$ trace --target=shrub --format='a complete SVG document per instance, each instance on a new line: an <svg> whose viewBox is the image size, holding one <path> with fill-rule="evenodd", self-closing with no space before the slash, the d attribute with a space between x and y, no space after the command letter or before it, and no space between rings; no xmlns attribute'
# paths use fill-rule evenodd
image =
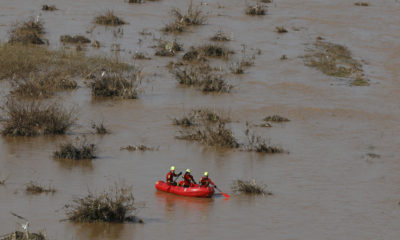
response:
<svg viewBox="0 0 400 240"><path fill-rule="evenodd" d="M96 158L95 151L95 144L90 144L85 141L87 140L77 140L79 141L75 143L71 142L67 142L60 145L59 150L55 151L53 155L55 157L53 158L62 159L70 159L77 160L88 159L92 159Z"/></svg>
<svg viewBox="0 0 400 240"><path fill-rule="evenodd" d="M4 109L7 116L5 120L2 132L3 135L18 136L34 136L41 135L64 134L74 122L74 115L72 111L67 111L58 104L56 103L48 105L38 101L24 102L17 101L13 99L9 99L6 103Z"/></svg>
<svg viewBox="0 0 400 240"><path fill-rule="evenodd" d="M142 144L138 144L140 145L130 145L123 147L120 148L120 150L137 151L152 151L157 149L153 147L149 147Z"/></svg>
<svg viewBox="0 0 400 240"><path fill-rule="evenodd" d="M95 23L102 25L114 26L126 24L126 22L116 16L112 10L107 10L106 12L102 14L95 17Z"/></svg>
<svg viewBox="0 0 400 240"><path fill-rule="evenodd" d="M173 124L175 125L187 127L187 126L198 125L202 124L203 122L214 123L220 122L225 123L231 122L229 116L223 116L226 115L222 112L215 111L208 108L199 108L197 109L193 109L180 118L174 118L173 120Z"/></svg>
<svg viewBox="0 0 400 240"><path fill-rule="evenodd" d="M16 23L12 28L9 33L9 43L16 44L14 43L29 44L43 44L45 43L43 39L41 38L44 33L44 29L42 20L35 19L32 17L27 20L23 22Z"/></svg>
<svg viewBox="0 0 400 240"><path fill-rule="evenodd" d="M266 194L271 195L271 193L269 193L265 190L267 186L263 184L260 184L256 183L255 179L247 181L243 180L236 180L233 182L232 189L234 192L247 194L258 195L264 195Z"/></svg>
<svg viewBox="0 0 400 240"><path fill-rule="evenodd" d="M50 193L55 193L57 190L51 187L44 187L37 183L32 181L30 181L27 185L25 191L28 193L33 194Z"/></svg>
<svg viewBox="0 0 400 240"><path fill-rule="evenodd" d="M67 218L74 222L114 222L135 221L135 216L131 214L136 210L131 187L121 186L115 185L114 187L99 194L94 194L90 192L87 196L73 200L73 203L65 206ZM139 222L143 222L140 219Z"/></svg>
<svg viewBox="0 0 400 240"><path fill-rule="evenodd" d="M367 6L371 5L367 2L357 2L355 3L354 4L354 5L359 6Z"/></svg>

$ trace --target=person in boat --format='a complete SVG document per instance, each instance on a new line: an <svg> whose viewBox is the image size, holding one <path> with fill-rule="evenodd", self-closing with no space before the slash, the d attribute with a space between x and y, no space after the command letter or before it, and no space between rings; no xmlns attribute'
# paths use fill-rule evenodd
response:
<svg viewBox="0 0 400 240"><path fill-rule="evenodd" d="M215 187L216 187L216 186L210 178L209 179L208 172L204 172L204 176L201 178L200 183L199 181L201 187L209 187L210 184Z"/></svg>
<svg viewBox="0 0 400 240"><path fill-rule="evenodd" d="M192 181L195 184L197 184L192 175L191 176L191 171L190 169L186 169L186 171L183 177L184 180L183 187L189 187L192 185Z"/></svg>
<svg viewBox="0 0 400 240"><path fill-rule="evenodd" d="M181 172L178 174L175 173L175 166L171 166L169 171L166 176L166 182L169 184L176 186L177 184L174 179L175 176L177 178L183 173Z"/></svg>

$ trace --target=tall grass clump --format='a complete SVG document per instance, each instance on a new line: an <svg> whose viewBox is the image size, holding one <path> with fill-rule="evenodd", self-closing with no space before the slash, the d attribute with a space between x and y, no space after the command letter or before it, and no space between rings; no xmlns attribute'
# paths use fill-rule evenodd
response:
<svg viewBox="0 0 400 240"><path fill-rule="evenodd" d="M155 55L158 56L174 56L176 52L179 52L183 50L183 45L176 40L176 39L172 41L162 40L164 39L159 39L158 42L157 49Z"/></svg>
<svg viewBox="0 0 400 240"><path fill-rule="evenodd" d="M266 189L267 186L264 184L258 184L255 179L251 180L247 180L249 181L243 180L236 180L233 182L232 189L234 192L239 193L247 194L252 195L263 195L267 194L269 195L271 194L267 192Z"/></svg>
<svg viewBox="0 0 400 240"><path fill-rule="evenodd" d="M95 144L90 144L85 140L79 139L81 140L79 140L75 142L69 141L64 143L60 145L58 150L54 152L53 156L57 159L70 159L75 160L88 159L92 159L96 158L95 149L96 148Z"/></svg>
<svg viewBox="0 0 400 240"><path fill-rule="evenodd" d="M63 35L61 36L60 37L60 41L63 43L68 43L81 44L90 43L91 41L91 40L82 35L73 35L75 36L67 35Z"/></svg>
<svg viewBox="0 0 400 240"><path fill-rule="evenodd" d="M95 194L90 192L87 196L75 199L72 204L65 205L66 214L69 220L75 222L117 222L134 221L137 219L133 214L136 209L134 201L134 198L131 187L123 186L119 186L116 184L115 186L99 194ZM142 222L140 218L138 222Z"/></svg>
<svg viewBox="0 0 400 240"><path fill-rule="evenodd" d="M3 125L2 134L10 136L34 136L43 135L64 134L74 122L75 118L72 111L65 110L60 104L55 103L51 104L47 104L37 101L28 102L18 101L14 99L9 99L4 106L4 111L6 115L6 118Z"/></svg>
<svg viewBox="0 0 400 240"><path fill-rule="evenodd" d="M198 109L193 109L183 115L182 117L173 119L173 123L174 125L183 126L189 126L198 125L202 123L203 122L215 123L219 122L226 123L230 122L230 117L225 114L225 113L207 108L196 108Z"/></svg>
<svg viewBox="0 0 400 240"><path fill-rule="evenodd" d="M50 5L44 4L46 5L42 5L42 11L53 11L58 10L56 6L54 5Z"/></svg>
<svg viewBox="0 0 400 240"><path fill-rule="evenodd" d="M45 42L42 38L44 31L43 23L41 20L31 17L25 21L15 23L9 32L9 40L8 42L13 44L17 43L26 44L44 44Z"/></svg>
<svg viewBox="0 0 400 240"><path fill-rule="evenodd" d="M120 18L116 16L112 10L106 10L104 13L99 15L95 17L95 23L102 25L111 26L116 26L126 24L126 22Z"/></svg>
<svg viewBox="0 0 400 240"><path fill-rule="evenodd" d="M221 30L217 31L210 39L212 41L223 42L230 41L232 40L230 36L229 36L224 32Z"/></svg>
<svg viewBox="0 0 400 240"><path fill-rule="evenodd" d="M176 8L172 9L170 13L173 18L173 21L166 25L162 30L163 31L169 33L179 33L185 31L185 28L189 26L206 24L205 23L207 19L207 18L203 13L198 6L194 6L192 1L190 1L190 2L186 11L187 12L185 12L180 9Z"/></svg>
<svg viewBox="0 0 400 240"><path fill-rule="evenodd" d="M263 121L268 122L286 122L291 121L287 118L276 114L272 115L271 115L264 118Z"/></svg>

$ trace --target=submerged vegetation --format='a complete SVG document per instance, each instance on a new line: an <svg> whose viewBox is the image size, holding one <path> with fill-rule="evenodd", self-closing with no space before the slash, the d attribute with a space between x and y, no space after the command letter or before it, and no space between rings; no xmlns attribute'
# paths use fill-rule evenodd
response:
<svg viewBox="0 0 400 240"><path fill-rule="evenodd" d="M353 4L356 6L367 6L371 5L367 2L357 2Z"/></svg>
<svg viewBox="0 0 400 240"><path fill-rule="evenodd" d="M136 209L134 203L134 199L131 187L124 186L119 186L116 184L115 186L99 194L90 193L86 196L81 198L74 199L73 203L65 206L66 214L69 220L75 222L132 222L137 221L141 223L144 222L140 219L137 219L133 214Z"/></svg>
<svg viewBox="0 0 400 240"><path fill-rule="evenodd" d="M93 122L92 125L92 129L95 130L96 133L99 134L107 134L111 132L105 127L105 126L103 122L102 122L98 124Z"/></svg>
<svg viewBox="0 0 400 240"><path fill-rule="evenodd" d="M104 13L99 15L95 17L95 23L102 25L112 26L116 26L126 24L126 22L120 18L116 16L112 10L106 10Z"/></svg>
<svg viewBox="0 0 400 240"><path fill-rule="evenodd" d="M247 180L249 181L243 180L236 180L233 182L232 189L234 192L239 193L255 195L272 195L271 193L266 191L266 187L268 187L264 184L258 184L255 179L251 180Z"/></svg>
<svg viewBox="0 0 400 240"><path fill-rule="evenodd" d="M139 82L138 78L139 76L137 72L135 72L130 74L124 75L120 73L108 73L104 76L96 77L91 85L92 91L92 95L96 97L115 97L125 99L134 99L138 98L138 93L137 86Z"/></svg>
<svg viewBox="0 0 400 240"><path fill-rule="evenodd" d="M175 76L176 79L180 84L190 86L194 86L198 88L204 92L228 92L234 87L226 82L223 75L216 72L212 70L210 66L206 64L196 64L198 65L180 66L175 66L171 71Z"/></svg>
<svg viewBox="0 0 400 240"><path fill-rule="evenodd" d="M95 144L90 144L84 139L78 139L75 143L71 141L66 142L60 145L58 150L54 152L53 157L59 159L68 159L77 160L88 159L92 159L96 158L95 152L95 148L96 148Z"/></svg>
<svg viewBox="0 0 400 240"><path fill-rule="evenodd" d="M246 123L246 129L245 134L247 138L247 143L240 143L231 130L226 126L230 121L229 116L217 111L205 108L198 109L193 109L179 118L173 118L173 124L181 127L179 134L176 138L184 140L197 141L205 145L218 147L238 149L242 151L251 151L261 153L282 153L285 151L281 148L270 144L263 138L254 134L250 129L248 123Z"/></svg>
<svg viewBox="0 0 400 240"><path fill-rule="evenodd" d="M30 17L28 20L21 22L16 23L9 32L9 43L16 44L14 43L27 44L44 44L45 42L42 38L44 31L43 23L41 20Z"/></svg>
<svg viewBox="0 0 400 240"><path fill-rule="evenodd" d="M56 103L51 104L47 104L37 101L26 102L13 99L8 99L4 107L6 118L3 125L2 133L3 135L18 136L32 136L58 134L64 134L74 122L75 119L72 111L65 110L62 106Z"/></svg>
<svg viewBox="0 0 400 240"><path fill-rule="evenodd" d="M194 25L200 25L205 24L207 18L199 8L198 6L194 6L191 0L186 11L185 13L181 10L177 8L172 9L171 12L171 16L173 17L173 21L164 26L165 27L161 30L167 33L180 33L184 31L185 31L186 27Z"/></svg>
<svg viewBox="0 0 400 240"><path fill-rule="evenodd" d="M158 150L158 148L152 147L151 147L141 144L137 145L130 145L123 147L120 148L120 150L137 151L149 151Z"/></svg>
<svg viewBox="0 0 400 240"><path fill-rule="evenodd" d="M31 194L52 193L52 194L56 192L57 190L55 188L48 186L50 187L45 187L35 182L31 181L26 185L26 189L25 190L26 192Z"/></svg>
<svg viewBox="0 0 400 240"><path fill-rule="evenodd" d="M19 231L15 231L11 233L6 235L1 236L1 240L46 240L47 238L45 233L43 232L35 233L26 231L26 232Z"/></svg>
<svg viewBox="0 0 400 240"><path fill-rule="evenodd" d="M305 64L310 67L313 67L319 70L325 74L331 76L345 78L354 78L362 73L362 67L361 63L353 58L351 52L347 47L340 45L327 42L320 39L316 39L318 40L314 43L314 49L312 49L310 54L304 56L305 60Z"/></svg>
<svg viewBox="0 0 400 240"><path fill-rule="evenodd" d="M225 33L221 30L217 31L210 39L211 41L215 41L222 42L230 41L232 40L231 37L230 37Z"/></svg>
<svg viewBox="0 0 400 240"><path fill-rule="evenodd" d="M158 56L174 56L176 52L182 51L183 50L183 46L180 42L179 44L176 39L172 41L162 40L164 39L159 39L158 42L157 49L155 55Z"/></svg>
<svg viewBox="0 0 400 240"><path fill-rule="evenodd" d="M245 10L245 12L247 15L254 16L259 16L266 15L267 11L267 7L262 4L258 3L255 4L257 5L248 5Z"/></svg>
<svg viewBox="0 0 400 240"><path fill-rule="evenodd" d="M76 44L79 43L79 44L90 43L91 41L91 40L82 35L77 35L73 36L69 35L63 35L61 36L60 37L60 41L64 43L72 43Z"/></svg>
<svg viewBox="0 0 400 240"><path fill-rule="evenodd" d="M44 4L46 5L42 5L42 10L45 11L53 11L58 10L55 5L50 5Z"/></svg>
<svg viewBox="0 0 400 240"><path fill-rule="evenodd" d="M263 121L268 122L286 122L291 121L288 118L280 116L281 115L275 115L277 114L269 116L268 116L263 119Z"/></svg>

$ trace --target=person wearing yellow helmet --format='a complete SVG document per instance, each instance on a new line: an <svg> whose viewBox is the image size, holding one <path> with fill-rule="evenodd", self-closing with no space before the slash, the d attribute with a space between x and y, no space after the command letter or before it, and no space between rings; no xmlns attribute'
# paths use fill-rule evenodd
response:
<svg viewBox="0 0 400 240"><path fill-rule="evenodd" d="M210 184L217 188L217 187L209 177L208 174L208 172L204 172L204 176L201 179L199 183L200 183L201 187L208 187Z"/></svg>
<svg viewBox="0 0 400 240"><path fill-rule="evenodd" d="M184 185L182 186L186 187L190 187L192 185L192 181L195 184L197 184L192 175L191 176L191 171L190 169L186 169L186 172L183 177L184 181Z"/></svg>
<svg viewBox="0 0 400 240"><path fill-rule="evenodd" d="M175 176L177 178L183 173L181 172L178 174L175 173L175 166L171 166L169 171L166 176L166 182L169 184L176 186L177 184L174 179Z"/></svg>

